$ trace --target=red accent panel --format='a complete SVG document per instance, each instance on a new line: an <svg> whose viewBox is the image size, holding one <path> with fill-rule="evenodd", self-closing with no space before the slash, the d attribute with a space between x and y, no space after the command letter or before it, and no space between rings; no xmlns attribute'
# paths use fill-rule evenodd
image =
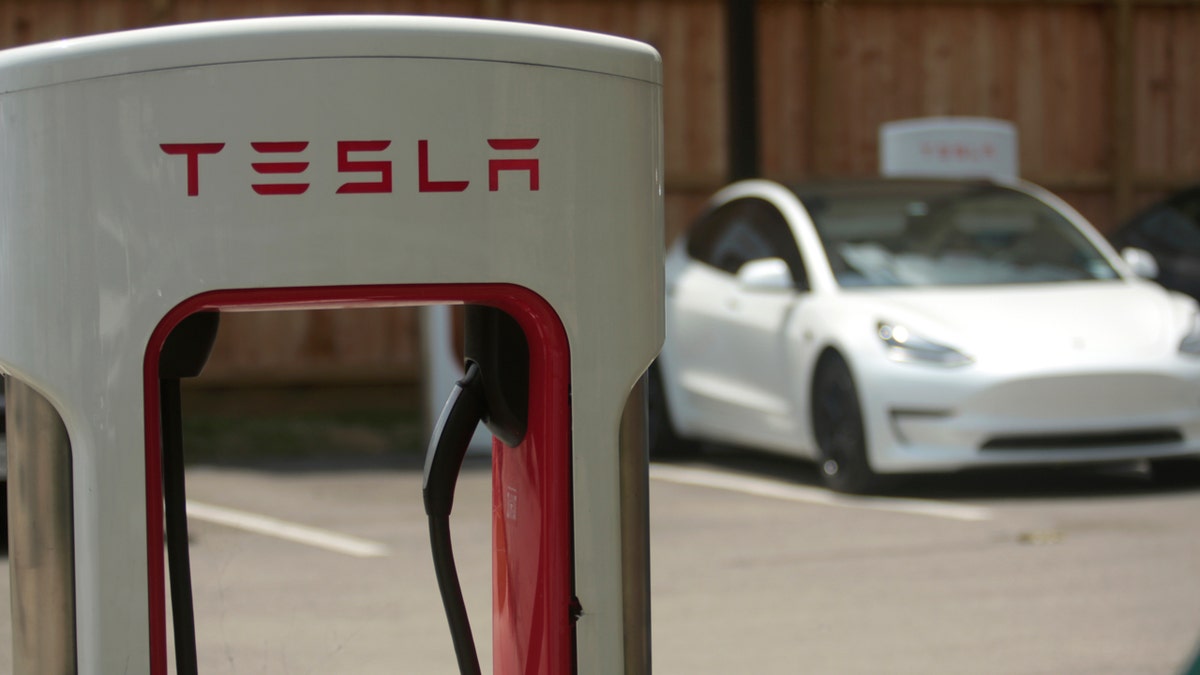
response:
<svg viewBox="0 0 1200 675"><path fill-rule="evenodd" d="M167 155L186 155L187 191L188 196L197 196L199 192L198 175L198 159L200 154L216 154L224 148L225 143L160 143L160 147Z"/></svg>
<svg viewBox="0 0 1200 675"><path fill-rule="evenodd" d="M431 181L428 177L428 140L418 140L418 174L419 192L462 192L469 186L469 181Z"/></svg>
<svg viewBox="0 0 1200 675"><path fill-rule="evenodd" d="M515 450L494 444L493 541L493 654L494 675L562 675L574 671L573 631L569 610L572 593L571 473L570 462L570 353L566 332L552 306L528 288L507 284L420 284L416 285L247 289L208 292L188 299L168 312L149 337L143 368L144 377L147 557L150 628L150 672L154 675L167 675L167 640L161 471L161 432L159 418L158 358L168 333L185 317L201 310L239 309L327 308L470 303L494 306L512 315L525 331L530 349L530 413L526 440ZM431 620L442 617L440 611L431 608Z"/></svg>
<svg viewBox="0 0 1200 675"><path fill-rule="evenodd" d="M381 176L378 182L346 182L335 191L338 194L392 193L392 163L388 161L350 161L349 152L379 152L389 147L391 141L381 140L379 141L339 141L337 145L338 149L338 169L339 173L360 172L376 172Z"/></svg>
<svg viewBox="0 0 1200 675"><path fill-rule="evenodd" d="M530 396L528 428L524 441L515 449L493 440L493 663L495 675L558 675L574 672L573 627L570 620L570 605L573 592L573 547L571 537L571 465L570 354L565 330L551 307L540 308L529 303L519 307L500 307L515 317L525 331L530 347ZM568 539L558 541L555 532L564 534Z"/></svg>

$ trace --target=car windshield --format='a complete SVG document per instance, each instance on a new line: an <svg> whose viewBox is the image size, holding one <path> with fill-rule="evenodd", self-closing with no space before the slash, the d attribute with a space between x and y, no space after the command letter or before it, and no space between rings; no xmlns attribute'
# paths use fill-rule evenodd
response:
<svg viewBox="0 0 1200 675"><path fill-rule="evenodd" d="M1059 212L1029 195L1010 188L978 183L899 183L859 189L812 191L799 196L813 219L839 285L846 287L988 285L1082 280L1115 279L1119 275L1087 237Z"/></svg>

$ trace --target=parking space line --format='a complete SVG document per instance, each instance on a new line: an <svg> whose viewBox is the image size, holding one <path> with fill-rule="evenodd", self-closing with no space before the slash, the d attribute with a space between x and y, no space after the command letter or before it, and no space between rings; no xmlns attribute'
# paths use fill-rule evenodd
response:
<svg viewBox="0 0 1200 675"><path fill-rule="evenodd" d="M389 551L385 545L372 541L297 524L266 516L187 500L186 510L189 517L254 533L291 541L351 556L365 558L386 556Z"/></svg>
<svg viewBox="0 0 1200 675"><path fill-rule="evenodd" d="M734 474L711 469L658 464L650 464L650 475L652 479L679 484L706 487L777 499L825 506L880 511L933 517L970 522L990 521L994 514L987 508L922 499L843 495L821 488L792 484L780 481Z"/></svg>

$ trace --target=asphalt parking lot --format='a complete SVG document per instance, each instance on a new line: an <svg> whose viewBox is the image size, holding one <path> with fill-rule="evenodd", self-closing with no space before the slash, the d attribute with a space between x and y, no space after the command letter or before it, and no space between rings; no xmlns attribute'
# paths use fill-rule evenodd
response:
<svg viewBox="0 0 1200 675"><path fill-rule="evenodd" d="M1200 488L1163 489L1134 469L990 474L916 479L887 499L851 499L831 496L806 464L716 449L687 464L656 464L651 468L654 671L667 674L830 673L1162 674L1179 672L1200 636ZM455 673L454 661L430 562L417 461L309 461L233 467L200 466L189 469L193 562L202 673ZM489 468L486 460L472 459L457 494L454 522L455 547L482 660L489 662ZM6 639L0 645L0 672L10 660Z"/></svg>

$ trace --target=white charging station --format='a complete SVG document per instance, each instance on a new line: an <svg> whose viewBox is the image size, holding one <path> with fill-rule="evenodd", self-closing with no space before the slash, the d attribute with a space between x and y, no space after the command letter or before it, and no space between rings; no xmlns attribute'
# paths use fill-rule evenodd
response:
<svg viewBox="0 0 1200 675"><path fill-rule="evenodd" d="M0 52L0 366L8 377L15 669L18 673L167 673L159 354L173 329L196 312L291 308L476 303L499 308L518 321L529 347L529 431L517 448L495 442L493 465L494 673L641 673L649 669L646 477L639 381L663 341L661 65L655 50L634 41L561 29L475 20L362 16L265 19L176 26L69 40Z"/></svg>
<svg viewBox="0 0 1200 675"><path fill-rule="evenodd" d="M1011 183L1019 180L1018 142L1015 124L1005 120L975 117L927 117L892 121L882 124L879 131L879 153L880 175L892 177L984 178Z"/></svg>

